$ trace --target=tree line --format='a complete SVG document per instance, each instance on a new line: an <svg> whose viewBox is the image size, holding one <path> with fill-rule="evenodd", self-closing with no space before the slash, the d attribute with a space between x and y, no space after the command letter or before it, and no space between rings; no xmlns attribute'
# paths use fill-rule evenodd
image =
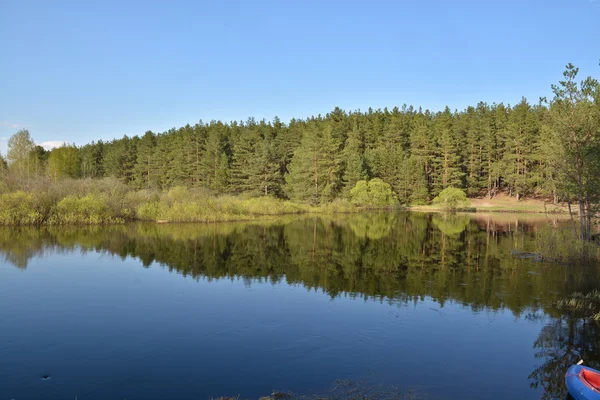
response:
<svg viewBox="0 0 600 400"><path fill-rule="evenodd" d="M337 198L347 198L357 182L378 178L389 184L401 204L421 204L429 202L444 189L450 187L460 188L471 196L493 196L502 191L516 198L540 196L559 201L574 202L581 218L577 235L588 237L591 231L591 218L600 193L598 178L600 173L600 92L598 81L590 77L580 83L576 81L578 69L569 64L564 74L564 80L552 86L554 98L531 104L524 98L516 105L478 103L461 111L444 110L437 113L406 105L400 108L348 112L337 108L326 114L303 119L293 119L287 124L276 118L272 121L250 119L225 123L220 121L202 122L161 133L149 131L141 136L125 137L108 142L98 141L79 147L68 145L47 152L35 144L27 131L18 131L9 142L8 167L23 179L42 173L54 179L114 177L136 189L167 189L172 187L207 188L217 194L272 196L315 205L327 203Z"/></svg>

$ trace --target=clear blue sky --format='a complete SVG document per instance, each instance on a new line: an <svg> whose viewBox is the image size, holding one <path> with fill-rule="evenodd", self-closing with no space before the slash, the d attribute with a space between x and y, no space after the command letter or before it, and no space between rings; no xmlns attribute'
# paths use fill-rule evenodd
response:
<svg viewBox="0 0 600 400"><path fill-rule="evenodd" d="M270 119L277 115L284 120L327 112L337 106L347 110L389 107L405 103L436 110L446 105L458 110L481 101L515 103L524 95L534 103L542 95L550 95L549 85L559 80L565 64L571 62L580 67L582 75L600 76L600 0L532 0L326 1L143 1L52 1L0 0L0 139L0 151L6 150L6 138L21 127L28 128L38 143L50 141L86 142L142 133L148 129L159 132L203 119L240 120L251 116Z"/></svg>

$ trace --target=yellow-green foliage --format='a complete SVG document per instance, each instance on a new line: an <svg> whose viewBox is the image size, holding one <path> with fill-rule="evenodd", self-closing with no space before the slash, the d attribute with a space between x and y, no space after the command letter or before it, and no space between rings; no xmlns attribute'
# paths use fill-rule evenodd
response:
<svg viewBox="0 0 600 400"><path fill-rule="evenodd" d="M439 213L439 215L434 215L432 218L432 223L443 233L448 236L456 236L461 234L468 226L470 222L470 217L462 215Z"/></svg>
<svg viewBox="0 0 600 400"><path fill-rule="evenodd" d="M329 213L346 213L355 212L361 209L348 201L343 199L336 199L331 202L317 208L313 211L318 212L323 211Z"/></svg>
<svg viewBox="0 0 600 400"><path fill-rule="evenodd" d="M149 201L138 206L136 211L138 219L144 221L154 221L158 220L161 213L160 201Z"/></svg>
<svg viewBox="0 0 600 400"><path fill-rule="evenodd" d="M29 225L42 223L43 215L39 210L36 204L34 197L31 193L26 193L22 191L19 191L0 195L0 224L5 225Z"/></svg>
<svg viewBox="0 0 600 400"><path fill-rule="evenodd" d="M270 197L245 198L230 196L217 197L202 190L192 190L182 187L175 187L163 193L153 190L133 191L125 185L113 179L93 180L72 180L64 179L48 186L46 181L34 182L31 192L10 192L3 194L0 190L0 225L30 225L99 224L120 223L137 220L148 221L190 222L246 221L265 216L319 212L335 213L356 211L358 208L344 200L337 200L323 206L313 207Z"/></svg>
<svg viewBox="0 0 600 400"><path fill-rule="evenodd" d="M59 201L55 208L52 216L49 222L53 224L104 224L118 222L122 222L123 220L111 213L107 205L107 197L104 195L89 194L89 195L79 198L75 196L68 196Z"/></svg>
<svg viewBox="0 0 600 400"><path fill-rule="evenodd" d="M448 187L442 191L439 195L434 198L433 203L442 205L446 209L452 211L470 206L470 201L467 197L465 192L460 189L452 187Z"/></svg>
<svg viewBox="0 0 600 400"><path fill-rule="evenodd" d="M158 200L142 204L137 209L138 218L144 220L165 220L171 222L206 222L248 220L258 216L302 213L309 211L310 207L268 197L243 199L230 196L215 197L200 193L193 193L184 188L177 187L171 189Z"/></svg>
<svg viewBox="0 0 600 400"><path fill-rule="evenodd" d="M390 185L379 178L376 178L369 181L362 180L357 182L355 186L351 189L350 194L351 202L356 205L371 207L386 207L395 206L397 203L397 199Z"/></svg>
<svg viewBox="0 0 600 400"><path fill-rule="evenodd" d="M536 233L536 249L545 260L569 264L588 264L600 262L600 246L596 243L579 240L575 235L573 230L565 227L555 228L548 226L539 229Z"/></svg>

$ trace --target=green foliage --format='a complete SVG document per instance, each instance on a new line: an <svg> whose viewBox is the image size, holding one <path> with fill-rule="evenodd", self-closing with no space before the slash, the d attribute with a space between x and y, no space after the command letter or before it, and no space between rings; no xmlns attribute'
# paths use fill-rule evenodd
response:
<svg viewBox="0 0 600 400"><path fill-rule="evenodd" d="M585 240L591 239L592 219L599 210L597 205L600 200L600 133L600 83L590 77L580 83L576 81L579 69L569 64L563 74L566 79L552 86L554 97L551 101L544 130L543 155L549 167L548 175L557 191L561 193L569 200L574 200L578 204L579 219L578 238Z"/></svg>
<svg viewBox="0 0 600 400"><path fill-rule="evenodd" d="M443 190L439 195L434 198L433 203L441 205L447 210L454 211L460 208L468 207L470 204L470 202L463 190L454 187L450 187Z"/></svg>
<svg viewBox="0 0 600 400"><path fill-rule="evenodd" d="M9 138L7 158L11 171L18 177L22 179L29 179L41 170L44 151L39 145L36 149L35 144L28 130L21 129Z"/></svg>
<svg viewBox="0 0 600 400"><path fill-rule="evenodd" d="M76 196L68 196L61 200L57 204L50 222L52 224L105 224L123 221L111 214L107 205L107 196L90 194L80 198Z"/></svg>
<svg viewBox="0 0 600 400"><path fill-rule="evenodd" d="M55 180L62 179L67 177L71 178L75 178L79 177L81 164L79 158L78 149L73 145L64 144L63 146L51 150L48 157L48 173L51 178Z"/></svg>
<svg viewBox="0 0 600 400"><path fill-rule="evenodd" d="M540 254L541 258L548 261L557 262L572 265L587 265L600 262L600 247L597 243L584 241L579 240L577 236L574 235L572 230L567 227L556 228L548 226L539 229L536 233L536 252Z"/></svg>
<svg viewBox="0 0 600 400"><path fill-rule="evenodd" d="M444 235L451 236L457 236L466 230L470 222L470 218L464 215L444 214L434 215L432 218L432 222Z"/></svg>
<svg viewBox="0 0 600 400"><path fill-rule="evenodd" d="M43 223L43 215L37 208L34 196L30 193L26 193L22 191L19 191L0 195L0 225L33 225Z"/></svg>
<svg viewBox="0 0 600 400"><path fill-rule="evenodd" d="M398 203L396 197L390 185L378 178L367 181L362 180L357 182L353 189L350 192L350 196L352 204L370 207L387 207L394 206Z"/></svg>
<svg viewBox="0 0 600 400"><path fill-rule="evenodd" d="M161 207L159 201L150 201L140 204L137 208L136 212L138 220L147 221L158 221L161 214Z"/></svg>
<svg viewBox="0 0 600 400"><path fill-rule="evenodd" d="M138 218L145 220L161 220L171 222L205 222L250 220L260 216L290 214L302 213L309 211L309 207L269 197L243 199L230 196L215 197L201 192L191 193L182 187L172 188L167 194L161 196L160 201L153 201L145 203L138 207Z"/></svg>
<svg viewBox="0 0 600 400"><path fill-rule="evenodd" d="M424 205L448 187L461 189L470 196L492 197L501 192L516 198L541 197L557 203L571 201L580 213L579 237L590 238L592 216L600 211L600 92L597 80L589 78L580 83L576 83L577 69L570 64L564 74L565 79L553 87L554 97L550 102L530 105L525 98L515 106L479 103L462 111L451 111L447 106L441 113L405 106L401 108L346 112L337 108L326 114L301 120L293 118L287 125L276 118L272 121L249 119L244 122L201 122L160 133L148 131L141 136L125 137L108 142L93 142L80 148L67 146L47 152L35 144L28 131L22 130L13 135L9 144L9 174L3 173L4 191L29 190L40 175L49 175L56 181L78 177L98 179L110 176L132 189L165 190L178 186L194 189L202 188L218 195L230 194L247 197L271 196L313 206L323 206L338 199L350 199L350 192L361 180L380 179L389 184L399 202L406 205ZM125 219L137 212L124 204L122 215Z"/></svg>
<svg viewBox="0 0 600 400"><path fill-rule="evenodd" d="M104 159L104 144L102 141L98 141L85 145L79 149L81 164L80 168L82 177L87 178L100 178L104 176L104 167L103 163Z"/></svg>
<svg viewBox="0 0 600 400"><path fill-rule="evenodd" d="M341 187L341 162L340 139L336 137L331 125L322 126L317 121L310 123L299 147L297 148L289 167L289 173L286 177L286 192L290 198L295 201L308 203L314 205L323 204L336 198Z"/></svg>

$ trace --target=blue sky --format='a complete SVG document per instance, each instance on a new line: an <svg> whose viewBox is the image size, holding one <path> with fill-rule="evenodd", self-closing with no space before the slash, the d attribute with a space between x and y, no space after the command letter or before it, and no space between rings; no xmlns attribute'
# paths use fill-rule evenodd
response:
<svg viewBox="0 0 600 400"><path fill-rule="evenodd" d="M27 128L38 143L67 141L82 144L93 140L140 134L149 129L158 132L203 119L240 120L252 116L261 119L304 117L329 111L337 106L348 110L389 107L405 103L437 110L447 105L456 110L480 101L516 103L523 95L535 103L540 96L550 94L550 84L558 81L566 63L571 62L580 67L582 75L600 77L600 0L394 1L196 1L54 1L0 0L0 151L6 152L6 139L19 128Z"/></svg>

